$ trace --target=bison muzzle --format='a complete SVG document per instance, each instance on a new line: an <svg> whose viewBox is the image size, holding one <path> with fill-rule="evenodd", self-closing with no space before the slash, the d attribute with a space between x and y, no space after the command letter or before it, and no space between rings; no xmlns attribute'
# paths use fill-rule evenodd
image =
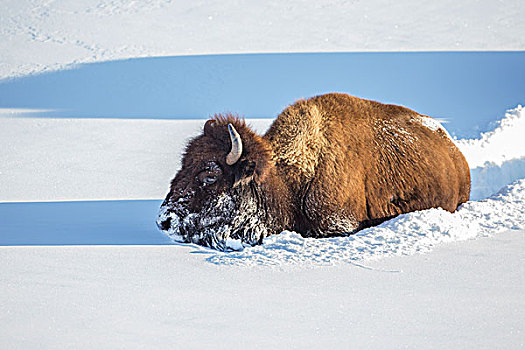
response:
<svg viewBox="0 0 525 350"><path fill-rule="evenodd" d="M299 101L288 107L278 116L264 136L257 135L240 119L231 115L216 115L205 123L203 134L190 141L183 156L181 169L172 181L170 190L161 207L157 222L158 227L176 241L194 243L222 250L230 250L260 244L266 236L291 229L306 237L323 237L347 235L404 213L438 207L452 212L469 198L470 176L467 162L446 131L436 120L400 106L383 104L346 95L333 93Z"/></svg>

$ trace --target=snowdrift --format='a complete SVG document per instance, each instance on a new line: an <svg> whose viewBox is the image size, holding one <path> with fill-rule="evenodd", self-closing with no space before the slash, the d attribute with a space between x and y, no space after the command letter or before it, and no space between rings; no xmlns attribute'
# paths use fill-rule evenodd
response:
<svg viewBox="0 0 525 350"><path fill-rule="evenodd" d="M480 139L472 139L456 140L456 143L467 159L471 170L472 183L471 188L471 200L476 200L487 197L496 192L504 186L520 178L525 178L525 143L523 136L525 133L525 108L519 105L515 108L507 111L504 118L497 122L494 130L481 134Z"/></svg>
<svg viewBox="0 0 525 350"><path fill-rule="evenodd" d="M217 264L255 266L253 265L279 265L294 264L331 265L344 262L351 262L375 259L396 255L407 255L432 251L432 247L440 243L458 241L481 237L513 229L525 229L525 180L519 180L488 199L466 203L454 214L441 209L433 209L401 215L378 226L363 230L352 236L323 239L304 238L295 232L286 232L266 238L263 245L245 249L241 252L219 253L207 259L211 262Z"/></svg>

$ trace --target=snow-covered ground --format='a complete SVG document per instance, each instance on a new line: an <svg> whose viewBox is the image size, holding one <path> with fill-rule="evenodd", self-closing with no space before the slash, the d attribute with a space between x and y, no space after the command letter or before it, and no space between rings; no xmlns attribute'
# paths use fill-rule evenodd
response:
<svg viewBox="0 0 525 350"><path fill-rule="evenodd" d="M239 1L5 0L0 3L0 299L0 349L63 348L301 348L525 348L525 307L522 298L525 282L525 116L523 52L461 52L457 51L525 50L524 1L399 1L386 7L384 1ZM174 244L155 228L155 214L179 165L184 143L203 128L203 116L230 110L251 117L271 118L295 99L329 91L343 91L384 102L403 104L419 112L450 121L446 126L469 161L472 177L472 199L453 214L436 209L406 214L347 238L305 239L291 231L268 237L263 245L228 254L192 245ZM257 131L263 134L272 119L249 119ZM362 51L442 51L456 53L356 53Z"/></svg>
<svg viewBox="0 0 525 350"><path fill-rule="evenodd" d="M253 348L317 348L416 349L427 348L450 349L520 349L524 347L525 317L523 300L525 232L508 231L489 238L442 245L430 254L400 257L367 262L366 266L348 265L312 268L242 268L205 263L207 255L189 246L10 247L0 248L0 299L0 342L5 349L94 349Z"/></svg>
<svg viewBox="0 0 525 350"><path fill-rule="evenodd" d="M96 347L167 348L178 346L201 348L208 346L242 348L248 346L315 347L352 345L379 348L391 347L516 348L524 347L524 310L521 296L524 285L525 212L524 133L525 109L520 106L508 111L495 128L476 139L455 140L472 165L473 199L454 214L437 209L407 214L348 238L305 239L290 231L267 238L263 245L239 252L223 253L191 245L174 245L155 229L154 218L170 179L179 165L179 157L187 138L200 132L203 120L50 119L28 117L32 111L4 111L0 120L1 178L0 229L0 245L60 245L56 247L0 247L1 278L0 343L7 348L59 347L90 348ZM271 120L249 120L262 133ZM158 198L147 202L138 198Z"/></svg>
<svg viewBox="0 0 525 350"><path fill-rule="evenodd" d="M5 150L0 159L0 174L3 184L0 195L3 202L33 202L82 201L78 204L36 203L0 204L0 217L4 223L0 231L0 244L168 244L167 240L156 231L153 218L175 172L180 166L180 157L188 138L202 131L203 120L56 119L7 116L0 118L0 128L3 132L0 147ZM519 106L507 112L491 131L482 134L480 138L455 140L471 165L472 181L471 201L452 214L440 209L436 209L402 215L377 227L370 228L350 237L323 239L306 239L293 232L287 232L267 238L262 246L228 254L212 252L207 261L217 264L244 265L329 265L383 258L392 255L409 255L420 252L428 252L441 243L490 236L510 229L525 230L525 142L522 136L525 132L525 108ZM272 120L255 119L247 121L262 134ZM33 224L28 226L20 217L32 217ZM104 203L94 200L121 200Z"/></svg>
<svg viewBox="0 0 525 350"><path fill-rule="evenodd" d="M180 165L180 158L185 145L189 138L201 132L204 120L137 120L115 119L63 119L16 117L6 111L3 118L0 110L0 150L0 178L3 185L0 188L0 202L21 201L91 200L142 199L158 199L164 197L170 180ZM259 120L249 121L256 129L264 131L271 120Z"/></svg>
<svg viewBox="0 0 525 350"><path fill-rule="evenodd" d="M522 102L525 89L525 51L519 52L401 52L293 53L152 57L85 64L66 70L27 76L17 79L0 80L0 108L8 109L37 110L32 116L71 118L164 118L201 119L219 112L234 112L249 118L273 118L295 100L335 91L382 102L403 105L424 114L446 120L449 131L459 138L472 138L492 128L490 123L502 118L502 112Z"/></svg>
<svg viewBox="0 0 525 350"><path fill-rule="evenodd" d="M508 111L503 119L498 122L495 129L486 133L482 133L480 138L474 139L465 139L457 141L458 146L467 158L471 171L472 180L471 189L471 199L478 199L486 197L498 191L499 189L517 179L525 178L525 142L523 138L525 130L525 109L520 105L514 109Z"/></svg>
<svg viewBox="0 0 525 350"><path fill-rule="evenodd" d="M187 54L274 52L461 50L525 50L524 2L520 0L500 1L467 1L443 0L438 2L429 0L422 1L402 0L387 4L382 1L329 0L320 2L293 0L284 1L274 0L257 2L244 0L196 1L146 0L141 1L111 0L42 1L36 0L3 0L0 5L0 78L64 68L73 64L136 57L165 56Z"/></svg>
<svg viewBox="0 0 525 350"><path fill-rule="evenodd" d="M181 154L189 138L201 133L204 120L160 120L32 118L30 112L0 110L0 172L0 202L27 201L149 199L162 199L167 191L169 182L179 167ZM472 173L472 187L471 198L476 200L490 196L517 179L525 178L525 141L522 136L525 132L525 108L518 106L505 114L492 130L475 139L461 139L456 141L469 163ZM248 123L260 134L264 133L272 119L247 119Z"/></svg>

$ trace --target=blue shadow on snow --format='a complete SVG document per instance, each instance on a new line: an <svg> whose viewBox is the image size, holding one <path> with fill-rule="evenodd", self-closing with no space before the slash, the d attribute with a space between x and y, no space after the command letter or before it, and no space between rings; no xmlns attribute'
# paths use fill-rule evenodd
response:
<svg viewBox="0 0 525 350"><path fill-rule="evenodd" d="M26 108L55 110L38 116L45 117L175 118L204 118L218 112L232 112L249 117L274 117L286 106L301 98L335 91L384 102L404 105L421 113L450 121L447 127L457 137L473 137L489 129L489 123L502 118L505 110L525 101L525 52L401 52L397 53L311 53L216 55L143 58L79 65L71 69L0 81L0 108Z"/></svg>
<svg viewBox="0 0 525 350"><path fill-rule="evenodd" d="M159 231L155 225L155 218L162 201L158 200L135 200L133 201L100 201L66 202L10 203L0 203L0 246L19 245L158 245L171 244L170 239Z"/></svg>

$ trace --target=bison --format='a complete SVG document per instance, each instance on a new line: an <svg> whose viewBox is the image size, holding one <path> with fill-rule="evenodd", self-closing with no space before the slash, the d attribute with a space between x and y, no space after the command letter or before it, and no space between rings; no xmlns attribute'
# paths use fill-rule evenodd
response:
<svg viewBox="0 0 525 350"><path fill-rule="evenodd" d="M299 101L288 107L278 116L264 136L259 136L248 127L243 120L230 114L216 115L205 123L203 133L190 141L183 156L181 169L172 181L170 190L161 207L157 220L158 227L176 241L194 243L222 250L240 249L261 243L266 236L286 230L293 230L305 237L324 237L348 235L404 213L438 207L452 212L469 199L470 177L468 164L443 127L433 119L401 106L384 104L339 93L331 93Z"/></svg>

